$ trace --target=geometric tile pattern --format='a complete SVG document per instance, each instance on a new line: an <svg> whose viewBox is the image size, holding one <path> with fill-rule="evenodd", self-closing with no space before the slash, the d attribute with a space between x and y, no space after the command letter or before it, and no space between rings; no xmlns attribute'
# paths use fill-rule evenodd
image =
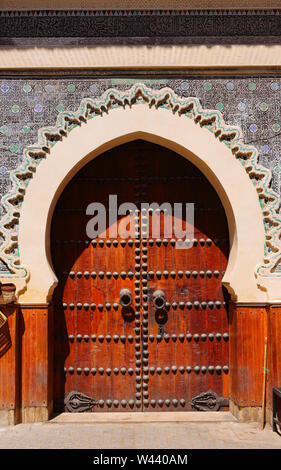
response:
<svg viewBox="0 0 281 470"><path fill-rule="evenodd" d="M244 145L251 145L255 171L265 167L269 170L263 179L272 197L268 199L268 193L263 196L265 224L268 239L265 249L265 258L271 269L278 263L279 249L275 250L279 242L276 228L279 224L278 208L281 191L280 127L281 123L280 98L281 79L277 78L255 76L247 77L219 77L197 78L186 74L175 78L162 78L141 80L137 78L78 78L26 79L0 79L0 104L1 108L0 127L0 195L4 197L2 202L6 205L7 195L12 187L10 173L23 163L24 150L38 140L38 131L45 125L53 126L57 119L59 113L76 110L84 98L96 99L110 88L121 91L127 91L136 83L141 82L152 90L161 90L164 86L177 99L192 97L198 98L206 114L209 109L219 117L221 112L228 125L240 129L235 138L236 143L240 145L242 133ZM0 269L7 276L11 267L2 262ZM12 249L13 258L18 257L16 242ZM1 213L5 215L5 209L1 207Z"/></svg>

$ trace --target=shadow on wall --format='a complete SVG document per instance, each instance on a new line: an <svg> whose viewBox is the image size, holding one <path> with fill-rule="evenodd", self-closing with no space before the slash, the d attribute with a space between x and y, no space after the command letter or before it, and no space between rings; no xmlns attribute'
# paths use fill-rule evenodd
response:
<svg viewBox="0 0 281 470"><path fill-rule="evenodd" d="M6 320L0 327L0 358L2 358L10 348L12 343L11 340L10 332L8 323Z"/></svg>

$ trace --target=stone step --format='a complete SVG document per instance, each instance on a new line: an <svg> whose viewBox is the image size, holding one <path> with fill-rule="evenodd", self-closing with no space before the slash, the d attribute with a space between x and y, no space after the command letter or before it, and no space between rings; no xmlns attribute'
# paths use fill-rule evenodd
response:
<svg viewBox="0 0 281 470"><path fill-rule="evenodd" d="M105 423L160 423L158 422L166 423L173 422L171 423L184 422L200 422L205 423L209 422L213 423L220 422L237 422L236 418L229 412L148 412L139 412L131 413L127 412L117 413L104 413L86 412L84 413L63 413L59 414L50 420L48 423L57 424L82 423L88 424Z"/></svg>

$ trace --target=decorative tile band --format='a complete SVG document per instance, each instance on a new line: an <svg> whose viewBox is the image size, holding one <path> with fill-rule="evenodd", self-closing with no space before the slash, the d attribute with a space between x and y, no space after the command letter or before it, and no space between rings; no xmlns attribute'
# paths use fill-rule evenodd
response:
<svg viewBox="0 0 281 470"><path fill-rule="evenodd" d="M165 109L170 112L191 119L198 125L212 133L214 137L229 148L233 155L241 164L247 173L257 192L264 221L265 239L264 262L257 268L257 273L263 276L281 276L276 268L281 260L281 243L280 239L281 223L281 218L278 213L280 198L278 194L270 188L271 171L262 166L258 162L258 151L254 146L243 144L241 128L237 127L226 125L220 110L204 110L196 97L179 98L170 88L154 90L142 84L135 84L129 91L122 91L115 89L108 89L100 99L86 98L82 100L77 112L60 112L55 126L41 128L38 134L38 143L28 147L23 152L22 164L15 170L10 172L13 187L11 191L2 198L2 204L6 212L0 222L0 234L5 239L0 249L0 257L7 265L11 272L10 277L27 277L27 269L21 265L18 247L18 232L21 207L30 181L36 174L36 170L42 160L47 158L56 142L61 141L75 128L83 125L89 120L120 107L124 108L138 105ZM9 277L6 273L0 273L0 277Z"/></svg>

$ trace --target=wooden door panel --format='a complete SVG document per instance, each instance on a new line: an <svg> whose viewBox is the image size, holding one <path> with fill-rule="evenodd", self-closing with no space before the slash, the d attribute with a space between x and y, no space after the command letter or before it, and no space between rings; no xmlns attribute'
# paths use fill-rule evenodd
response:
<svg viewBox="0 0 281 470"><path fill-rule="evenodd" d="M178 249L175 244L176 235L167 236L164 231L164 214L160 214L160 232L157 240L153 237L152 226L152 214L149 218L147 263L148 295L148 350L149 354L148 377L148 394L144 403L144 410L192 410L190 400L201 393L210 389L219 395L227 397L228 367L228 349L227 338L223 339L223 334L228 332L227 316L221 282L226 267L228 246L227 224L222 206L214 190L192 165L180 159L173 160L173 164L169 165L167 161L170 157L168 153L160 150L156 158L158 164L149 163L152 174L146 184L146 198L149 203L157 201L160 205L165 202L194 203L195 210L194 221L194 233L190 237L193 246L188 249ZM167 305L163 310L155 311L152 299L153 292L159 289L166 294ZM182 220L176 219L174 212L171 217L176 226L185 229L187 222L183 213ZM163 175L163 168L167 171L164 183L153 171Z"/></svg>
<svg viewBox="0 0 281 470"><path fill-rule="evenodd" d="M105 259L101 256L93 256L94 264L97 274L94 280L91 276L80 275L86 267L87 272L92 272L89 266L79 264L74 272L75 266L72 268L73 278L68 278L64 292L64 299L65 333L69 340L69 351L64 360L65 374L65 394L72 390L78 390L89 396L99 400L99 407L94 411L101 411L112 408L120 411L126 409L125 405L120 409L121 400L127 400L127 408L129 400L135 401L135 369L133 375L127 371L135 365L135 314L134 305L127 309L122 309L119 304L119 291L124 287L131 289L134 303L134 281L128 278L120 280L120 273L117 279L112 276L108 279L104 263L99 261ZM132 266L127 264L123 261L122 269L126 272L130 271ZM59 338L56 339L57 349L60 351ZM65 345L65 334L60 338ZM124 258L124 251L122 247L123 252L120 258ZM107 399L112 402L106 405ZM129 253L127 260L131 258ZM135 408L131 404L130 409ZM115 400L119 402L118 407Z"/></svg>
<svg viewBox="0 0 281 470"><path fill-rule="evenodd" d="M136 319L135 284L135 256L136 240L122 240L117 232L110 238L108 219L105 230L100 230L98 237L92 240L87 237L86 225L91 216L86 216L86 207L93 202L102 203L108 209L108 199L110 194L118 194L118 204L128 201L133 201L135 197L135 184L119 175L135 173L135 159L122 159L117 161L115 148L101 162L97 159L77 174L62 195L56 209L52 229L53 251L56 271L60 280L56 293L55 384L54 389L56 410L62 409L65 397L69 392L77 391L96 401L91 411L130 411L141 408L136 396L136 385L139 381L140 373L136 367L136 354L141 355L140 335L135 333ZM133 300L131 307L123 308L119 305L119 293L122 288L130 288ZM122 222L122 217L118 217L117 226ZM135 219L135 214L131 214L131 220Z"/></svg>
<svg viewBox="0 0 281 470"><path fill-rule="evenodd" d="M55 269L60 280L56 292L55 378L54 391L56 408L61 411L65 395L74 390L96 400L91 411L179 411L191 409L190 400L195 396L210 389L220 396L228 397L228 320L221 282L226 267L228 251L228 236L226 218L218 196L203 175L191 164L171 151L145 141L135 141L110 150L90 163L74 177L63 193L56 208L52 228L52 247ZM86 225L90 217L85 215L86 207L92 202L101 202L107 207L109 194L118 194L118 205L124 202L140 202L175 203L193 202L195 206L194 233L191 249L176 249L175 234L165 234L163 213L159 217L159 235L151 234L152 215L138 211L130 218L141 231L141 238L125 240L118 235L113 236L107 219L106 228L92 241L86 235ZM119 293L122 288L130 288L133 298L132 305L124 310L119 303ZM161 288L165 293L167 302L162 310L156 310L153 304L153 293ZM185 215L177 219L171 214L172 222L176 221L178 227L186 227ZM115 226L123 222L121 216Z"/></svg>

